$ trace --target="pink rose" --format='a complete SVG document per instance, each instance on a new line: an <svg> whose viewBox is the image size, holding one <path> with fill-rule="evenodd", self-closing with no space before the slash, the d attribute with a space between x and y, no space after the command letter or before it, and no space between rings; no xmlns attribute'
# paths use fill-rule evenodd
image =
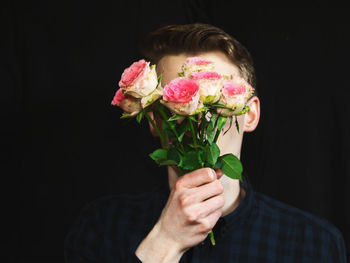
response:
<svg viewBox="0 0 350 263"><path fill-rule="evenodd" d="M118 106L123 109L123 111L131 116L134 116L139 113L142 109L141 104L141 100L133 97L129 95L125 95L123 94L121 89L118 89L111 103L112 105L117 106Z"/></svg>
<svg viewBox="0 0 350 263"><path fill-rule="evenodd" d="M180 115L191 115L195 113L199 105L199 86L197 82L193 80L185 78L177 78L172 80L169 84L164 87L163 94L163 99L161 102L174 112Z"/></svg>
<svg viewBox="0 0 350 263"><path fill-rule="evenodd" d="M235 95L239 95L244 93L246 92L246 88L245 87L242 83L226 80L225 79L223 87L222 92L224 95L224 96L229 98L230 97Z"/></svg>
<svg viewBox="0 0 350 263"><path fill-rule="evenodd" d="M185 63L187 63L189 65L208 65L212 63L212 62L201 57L190 57L186 59Z"/></svg>
<svg viewBox="0 0 350 263"><path fill-rule="evenodd" d="M231 110L223 108L217 108L218 113L224 116L232 116L237 114L242 111L248 100L252 95L252 88L243 78L237 77L232 80L224 80L221 95L219 103L222 104L231 109Z"/></svg>
<svg viewBox="0 0 350 263"><path fill-rule="evenodd" d="M119 106L119 105L121 102L125 97L125 95L123 94L121 89L118 89L114 96L113 100L112 100L111 104L115 106Z"/></svg>
<svg viewBox="0 0 350 263"><path fill-rule="evenodd" d="M146 70L147 64L147 62L146 61L142 59L137 62L134 62L129 68L125 69L123 73L120 81L119 84L120 87L123 88L130 86L139 78L143 75Z"/></svg>
<svg viewBox="0 0 350 263"><path fill-rule="evenodd" d="M130 95L136 98L141 98L146 96L153 92L157 85L157 75L155 69L155 65L150 67L148 62L142 59L133 63L129 68L125 69L119 82L119 86L125 93Z"/></svg>
<svg viewBox="0 0 350 263"><path fill-rule="evenodd" d="M197 80L204 79L221 79L221 75L216 72L210 71L200 71L202 72L197 72L191 73L190 77L193 79Z"/></svg>
<svg viewBox="0 0 350 263"><path fill-rule="evenodd" d="M184 77L188 77L192 74L191 73L203 71L213 71L214 69L213 63L210 61L204 58L200 57L188 57L185 62L182 66L182 72Z"/></svg>
<svg viewBox="0 0 350 263"><path fill-rule="evenodd" d="M175 102L184 103L190 102L193 96L194 97L198 92L199 88L198 84L194 81L189 79L183 78L177 78L172 80L169 84L164 87L163 94L164 99L167 101Z"/></svg>
<svg viewBox="0 0 350 263"><path fill-rule="evenodd" d="M220 98L220 93L222 86L222 79L221 75L215 72L206 71L203 71L199 72L191 73L190 78L196 80L198 83L200 87L199 94L200 92L200 97L201 101L205 104L212 104L217 102Z"/></svg>

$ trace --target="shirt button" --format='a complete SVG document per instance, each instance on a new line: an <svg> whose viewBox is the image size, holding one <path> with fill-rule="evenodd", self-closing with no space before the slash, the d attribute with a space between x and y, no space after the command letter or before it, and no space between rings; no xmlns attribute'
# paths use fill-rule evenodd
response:
<svg viewBox="0 0 350 263"><path fill-rule="evenodd" d="M220 233L222 234L220 235L225 235L227 231L226 227L222 227Z"/></svg>

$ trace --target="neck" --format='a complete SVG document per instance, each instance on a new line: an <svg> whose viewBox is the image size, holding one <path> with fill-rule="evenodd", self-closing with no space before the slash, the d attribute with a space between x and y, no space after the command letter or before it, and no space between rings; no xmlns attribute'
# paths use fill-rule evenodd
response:
<svg viewBox="0 0 350 263"><path fill-rule="evenodd" d="M222 210L222 215L224 216L230 213L235 210L243 199L245 195L245 193L244 189L240 187L239 180L233 179L230 178L225 175L223 175L220 179L221 182L224 188L224 193L223 193L225 201L225 204ZM168 167L168 180L170 189L172 189L176 181L179 177L178 173L176 171L173 167L169 166Z"/></svg>

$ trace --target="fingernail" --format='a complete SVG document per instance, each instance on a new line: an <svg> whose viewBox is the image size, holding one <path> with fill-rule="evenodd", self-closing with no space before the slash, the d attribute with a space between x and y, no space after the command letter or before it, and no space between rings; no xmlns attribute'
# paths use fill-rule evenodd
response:
<svg viewBox="0 0 350 263"><path fill-rule="evenodd" d="M209 169L212 173L214 178L218 178L217 177L215 170L214 170L210 168Z"/></svg>
<svg viewBox="0 0 350 263"><path fill-rule="evenodd" d="M220 179L223 174L221 169L218 169L214 172L216 172L217 178L218 179Z"/></svg>

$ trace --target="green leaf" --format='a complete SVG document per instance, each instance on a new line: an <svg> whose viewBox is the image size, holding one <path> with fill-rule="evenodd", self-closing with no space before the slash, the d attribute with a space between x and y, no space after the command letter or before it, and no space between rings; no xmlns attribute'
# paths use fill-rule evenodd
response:
<svg viewBox="0 0 350 263"><path fill-rule="evenodd" d="M160 84L162 79L163 73L161 73L157 80L157 87L156 87L157 89Z"/></svg>
<svg viewBox="0 0 350 263"><path fill-rule="evenodd" d="M172 122L165 121L170 129L174 129L175 128L175 124Z"/></svg>
<svg viewBox="0 0 350 263"><path fill-rule="evenodd" d="M240 179L238 180L242 181L242 173L243 169L242 165L240 161L237 157L232 154L227 154L220 157L220 158L223 164L222 163L222 168L221 168L224 174L233 179Z"/></svg>
<svg viewBox="0 0 350 263"><path fill-rule="evenodd" d="M122 112L122 116L119 118L122 119L131 118L133 116L130 116L130 114L124 112L123 114Z"/></svg>
<svg viewBox="0 0 350 263"><path fill-rule="evenodd" d="M217 130L214 138L214 142L217 142L219 136L221 132L227 121L227 117L221 116L219 116L217 123Z"/></svg>
<svg viewBox="0 0 350 263"><path fill-rule="evenodd" d="M191 115L187 117L189 118L189 119L195 122L199 122L198 121L193 115Z"/></svg>
<svg viewBox="0 0 350 263"><path fill-rule="evenodd" d="M172 165L177 165L177 162L173 160L165 160L163 161L159 161L159 163L157 163L161 166Z"/></svg>
<svg viewBox="0 0 350 263"><path fill-rule="evenodd" d="M235 121L236 128L238 132L239 134L239 124L236 116Z"/></svg>
<svg viewBox="0 0 350 263"><path fill-rule="evenodd" d="M223 128L225 125L227 121L227 117L221 116L219 116L217 123L218 131L220 132Z"/></svg>
<svg viewBox="0 0 350 263"><path fill-rule="evenodd" d="M184 73L183 72L179 72L178 75L180 77L184 77Z"/></svg>
<svg viewBox="0 0 350 263"><path fill-rule="evenodd" d="M179 152L174 148L172 148L168 150L167 155L167 160L171 160L172 161L176 163L174 164L179 164L181 160L181 158Z"/></svg>
<svg viewBox="0 0 350 263"><path fill-rule="evenodd" d="M163 161L167 160L167 156L168 150L164 149L158 149L153 152L154 153L149 154L149 155L155 162L159 164Z"/></svg>
<svg viewBox="0 0 350 263"><path fill-rule="evenodd" d="M247 106L243 106L245 107L241 110L243 111L238 112L240 113L234 114L237 116L242 115L246 113L250 110L250 107L246 105Z"/></svg>
<svg viewBox="0 0 350 263"><path fill-rule="evenodd" d="M144 113L142 110L141 112L137 114L136 119L138 123L140 123L144 115Z"/></svg>
<svg viewBox="0 0 350 263"><path fill-rule="evenodd" d="M211 143L213 144L207 144L205 148L205 158L206 162L207 162L211 165L215 165L220 154L220 150L216 143Z"/></svg>
<svg viewBox="0 0 350 263"><path fill-rule="evenodd" d="M216 113L212 113L212 115L208 126L206 132L207 140L210 142L208 143L212 143L214 139L215 135L215 126L217 114Z"/></svg>
<svg viewBox="0 0 350 263"><path fill-rule="evenodd" d="M168 137L172 142L174 139L177 140L176 136L173 131L172 129L172 125L174 127L175 125L173 123L165 121L162 122L162 127L163 131Z"/></svg>
<svg viewBox="0 0 350 263"><path fill-rule="evenodd" d="M214 104L211 105L211 106L220 108L224 108L232 111L233 109L226 106L222 104L218 103Z"/></svg>
<svg viewBox="0 0 350 263"><path fill-rule="evenodd" d="M183 116L176 114L174 115L168 119L168 121L172 121L182 118Z"/></svg>
<svg viewBox="0 0 350 263"><path fill-rule="evenodd" d="M221 159L222 158L218 158L216 163L215 164L214 169L216 170L217 169L221 169L223 165L223 163Z"/></svg>
<svg viewBox="0 0 350 263"><path fill-rule="evenodd" d="M182 161L182 168L186 170L192 170L197 169L201 167L201 163L199 159L198 158L197 153L194 151L190 151L185 154Z"/></svg>
<svg viewBox="0 0 350 263"><path fill-rule="evenodd" d="M179 142L181 142L185 133L187 132L185 131L190 131L190 127L189 122L185 121L184 121L178 126L177 130L176 128L178 134L178 138Z"/></svg>
<svg viewBox="0 0 350 263"><path fill-rule="evenodd" d="M229 131L232 125L233 121L233 117L231 117L233 116L229 117L230 121L230 123L229 128L222 134L224 135Z"/></svg>
<svg viewBox="0 0 350 263"><path fill-rule="evenodd" d="M156 163L162 166L163 165L177 165L179 164L181 160L180 156L177 151L175 148L169 150L163 149L158 149L149 155Z"/></svg>
<svg viewBox="0 0 350 263"><path fill-rule="evenodd" d="M212 105L210 104L203 104L203 111L201 112L206 112L210 109Z"/></svg>
<svg viewBox="0 0 350 263"><path fill-rule="evenodd" d="M195 149L204 149L205 147L201 145L196 145L196 146L191 143L188 143L187 145L192 148Z"/></svg>

